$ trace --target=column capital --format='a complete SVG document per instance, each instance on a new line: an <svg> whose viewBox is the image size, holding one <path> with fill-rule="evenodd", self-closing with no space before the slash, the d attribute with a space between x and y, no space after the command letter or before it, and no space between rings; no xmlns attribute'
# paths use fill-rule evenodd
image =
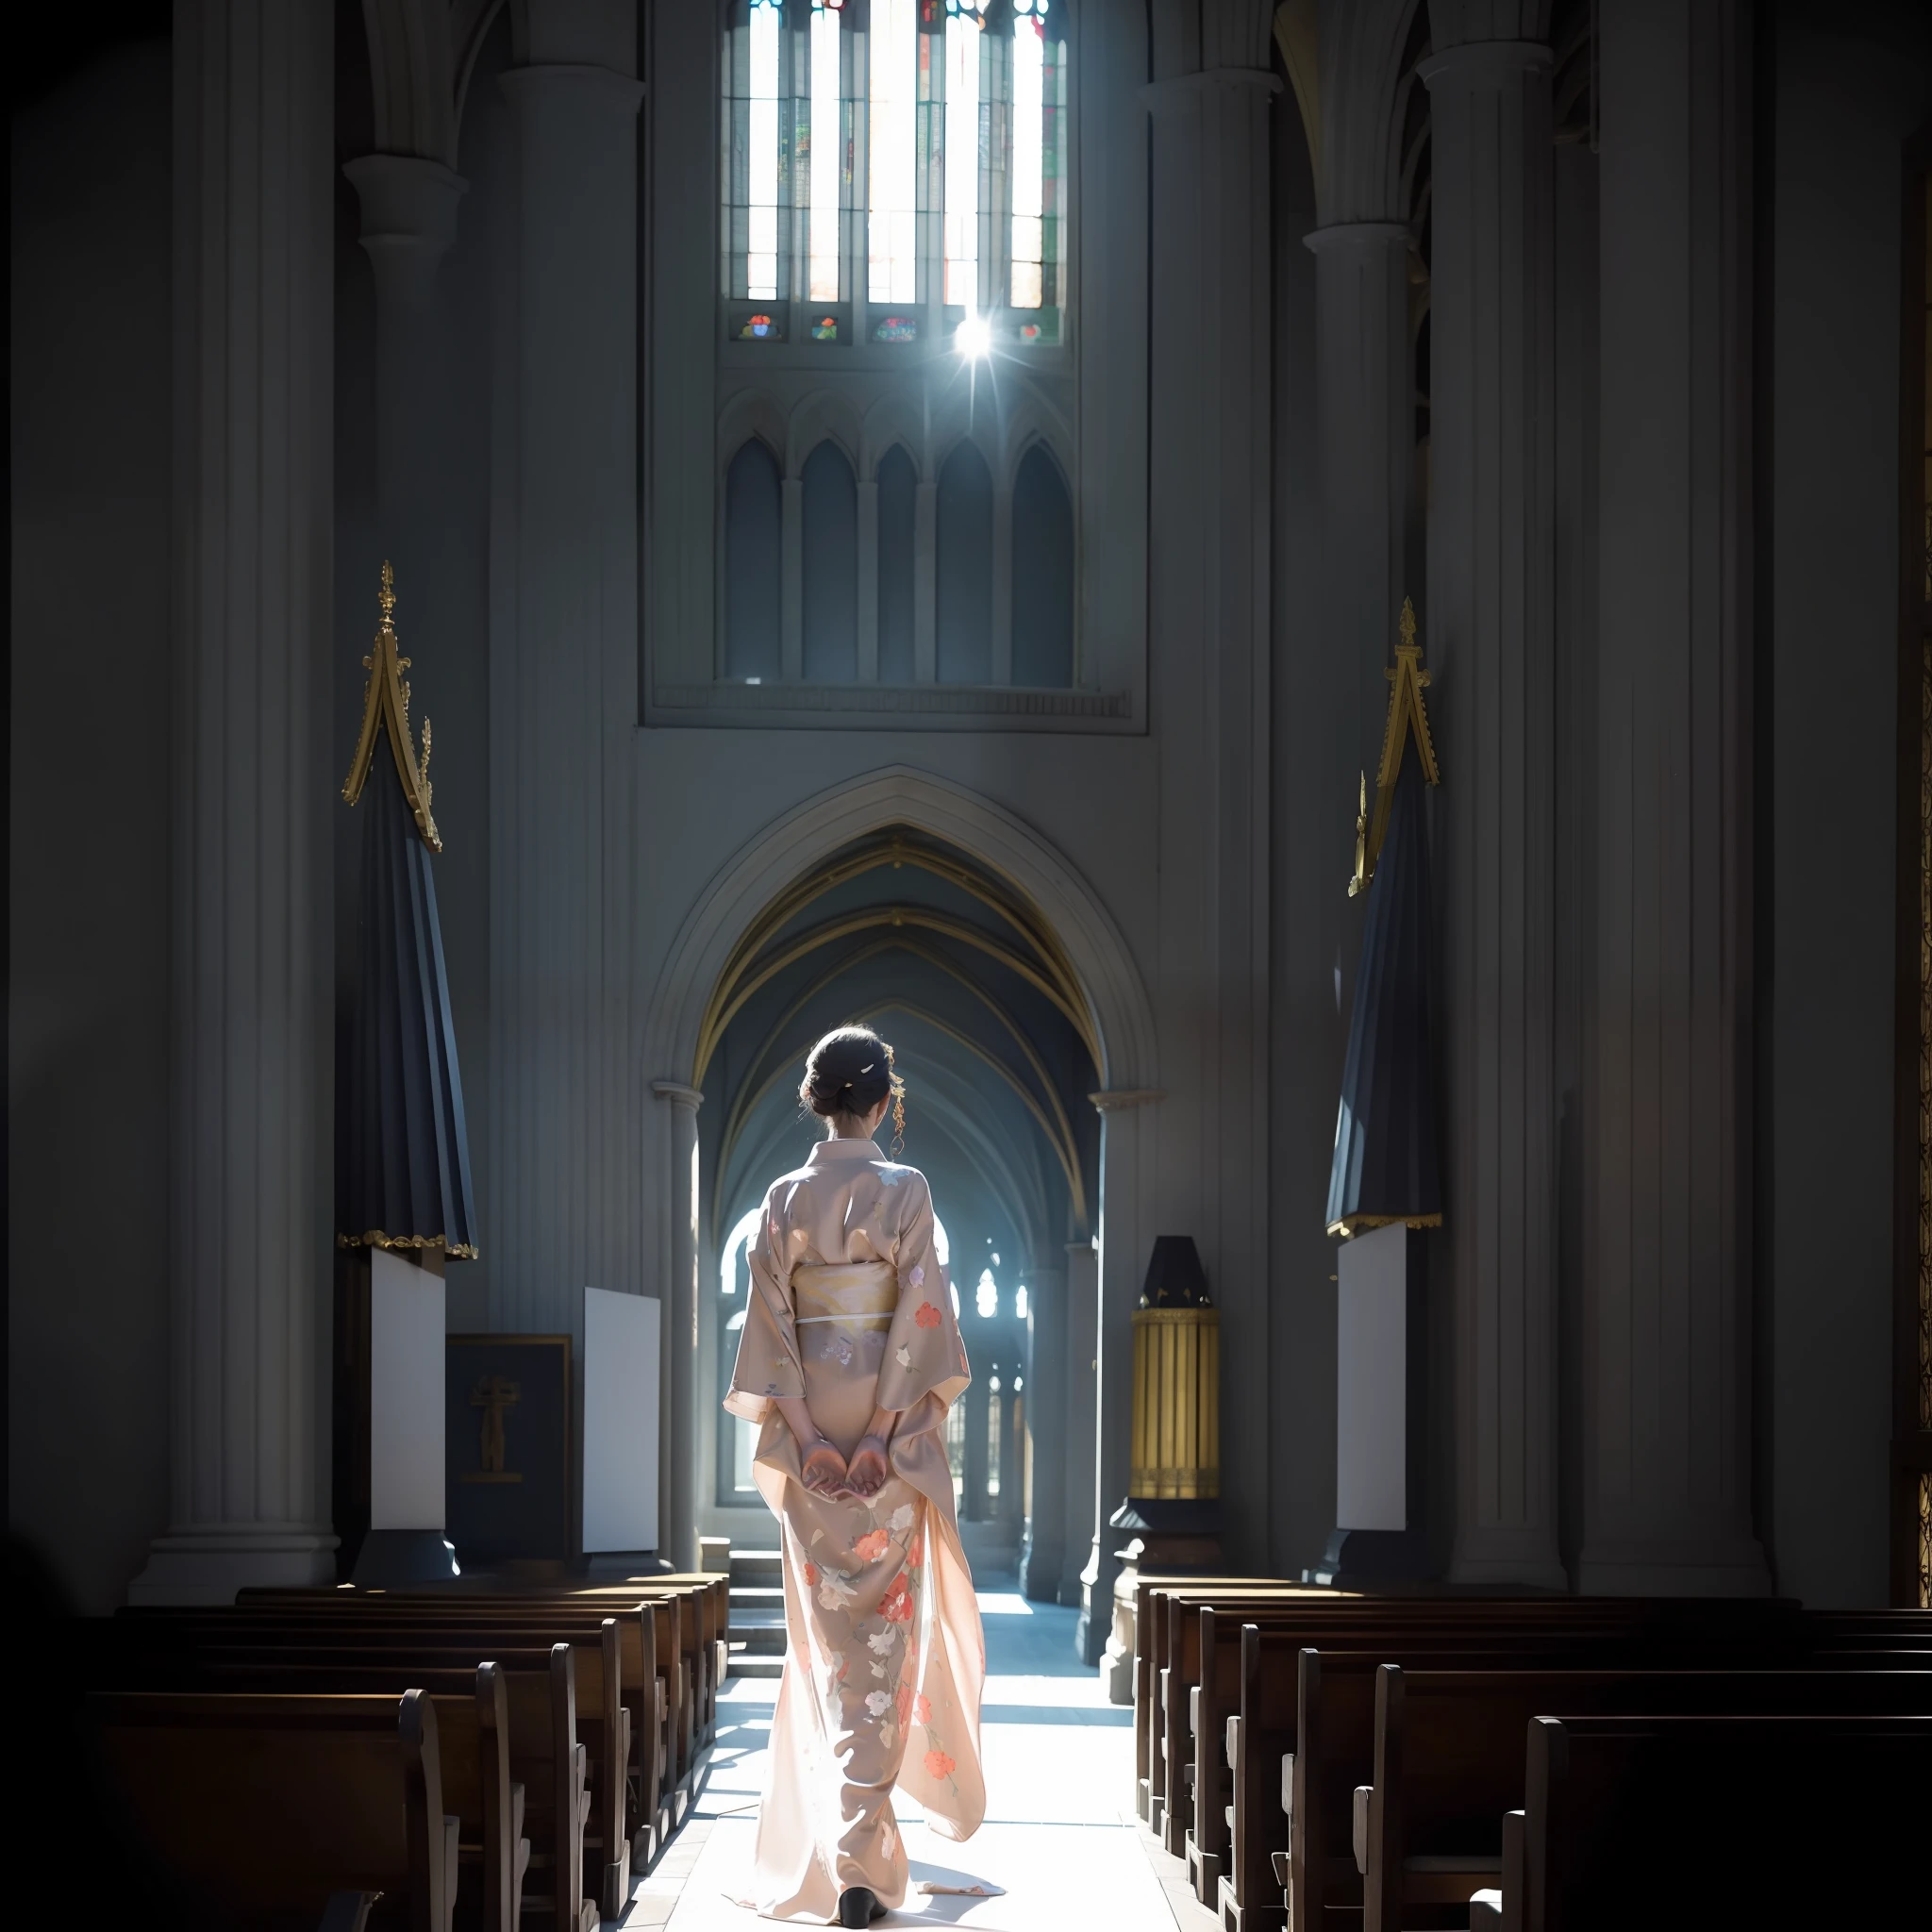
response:
<svg viewBox="0 0 1932 1932"><path fill-rule="evenodd" d="M1089 1101L1104 1115L1118 1111L1125 1111L1157 1103L1165 1097L1164 1090L1141 1089L1137 1090L1109 1090L1089 1093Z"/></svg>
<svg viewBox="0 0 1932 1932"><path fill-rule="evenodd" d="M670 1079L656 1079L651 1082L651 1090L657 1097L686 1108L695 1116L705 1098L702 1090Z"/></svg>
<svg viewBox="0 0 1932 1932"><path fill-rule="evenodd" d="M1553 64L1553 51L1546 43L1525 41L1481 41L1441 49L1418 63L1416 72L1433 93L1439 79L1451 75L1472 90L1498 87L1527 73L1548 70Z"/></svg>
<svg viewBox="0 0 1932 1932"><path fill-rule="evenodd" d="M441 163L421 157L376 152L344 163L342 173L358 192L361 214L360 242L374 267L379 299L415 307L426 302L438 265L456 235L458 205L469 187L467 181Z"/></svg>

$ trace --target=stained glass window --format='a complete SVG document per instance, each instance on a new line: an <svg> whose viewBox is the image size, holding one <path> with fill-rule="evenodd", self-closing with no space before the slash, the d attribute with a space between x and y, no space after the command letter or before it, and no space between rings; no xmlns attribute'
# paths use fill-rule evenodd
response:
<svg viewBox="0 0 1932 1932"><path fill-rule="evenodd" d="M1013 41L1009 302L1013 308L1050 311L1021 330L1023 343L1057 340L1065 292L1061 280L1065 183L1065 48L1048 23L1050 0L1014 0Z"/></svg>
<svg viewBox="0 0 1932 1932"><path fill-rule="evenodd" d="M844 0L813 0L809 15L809 100L806 148L808 171L808 268L807 296L812 302L838 301L843 292L841 219L844 183L849 175L848 136L843 110L841 13ZM814 339L824 339L814 327Z"/></svg>
<svg viewBox="0 0 1932 1932"><path fill-rule="evenodd" d="M977 309L982 303L978 271L981 160L984 140L981 74L985 21L983 0L947 0L944 122L942 166L943 213L944 303Z"/></svg>
<svg viewBox="0 0 1932 1932"><path fill-rule="evenodd" d="M768 332L746 337L743 308L730 311L728 334L749 340L910 341L940 326L939 308L991 321L999 342L1024 349L1061 341L1065 258L1066 0L735 0L728 15L724 69L724 293L735 303L800 304L790 323L774 308ZM806 308L856 302L873 308L826 332ZM924 329L914 316L932 306Z"/></svg>
<svg viewBox="0 0 1932 1932"><path fill-rule="evenodd" d="M929 53L918 29L918 0L874 0L871 17L869 93L870 162L868 193L869 297L874 303L911 304L919 300L918 167L923 103L929 102Z"/></svg>
<svg viewBox="0 0 1932 1932"><path fill-rule="evenodd" d="M781 0L747 0L729 32L725 68L729 98L724 128L726 142L725 254L730 269L729 294L754 300L771 300L791 292L780 285L781 264L790 254L787 164L791 120L784 66Z"/></svg>

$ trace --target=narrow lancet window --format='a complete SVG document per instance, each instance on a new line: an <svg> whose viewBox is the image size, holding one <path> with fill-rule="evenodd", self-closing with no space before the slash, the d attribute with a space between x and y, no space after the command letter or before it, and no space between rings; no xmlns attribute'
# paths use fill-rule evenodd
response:
<svg viewBox="0 0 1932 1932"><path fill-rule="evenodd" d="M942 189L943 198L943 303L976 312L980 306L978 264L979 202L982 139L981 80L983 8L973 0L947 0Z"/></svg>
<svg viewBox="0 0 1932 1932"><path fill-rule="evenodd" d="M880 304L914 304L918 299L918 170L921 45L917 0L872 0L869 102L869 300Z"/></svg>
<svg viewBox="0 0 1932 1932"><path fill-rule="evenodd" d="M843 124L841 76L841 0L813 0L809 21L809 116L808 125L809 182L808 295L811 302L838 302L841 295L841 190L845 175L846 132Z"/></svg>
<svg viewBox="0 0 1932 1932"><path fill-rule="evenodd" d="M1034 310L1058 305L1057 271L1058 248L1060 61L1058 43L1049 39L1046 17L1051 0L1015 0L1012 43L1009 303L1016 309Z"/></svg>
<svg viewBox="0 0 1932 1932"><path fill-rule="evenodd" d="M780 72L782 15L778 0L751 0L747 25L746 174L746 295L751 298L774 298L779 294Z"/></svg>

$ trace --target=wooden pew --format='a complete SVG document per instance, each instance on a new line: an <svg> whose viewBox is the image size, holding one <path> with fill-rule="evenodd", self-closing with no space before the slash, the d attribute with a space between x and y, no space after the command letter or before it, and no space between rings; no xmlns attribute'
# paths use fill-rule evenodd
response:
<svg viewBox="0 0 1932 1932"><path fill-rule="evenodd" d="M1187 1718L1170 1709L1168 1730L1162 1737L1162 1768L1172 1789L1178 1769L1178 1797L1159 1807L1163 1822L1184 1819L1185 1853L1197 1897L1211 1909L1216 1908L1230 1841L1230 1827L1224 1816L1229 1758L1226 1748L1227 1720L1238 1711L1241 1678L1241 1631L1247 1623L1263 1629L1307 1627L1292 1605L1236 1597L1189 1612L1192 1631L1174 1619L1168 1626L1176 1642L1166 1681L1190 1678ZM1385 1620L1367 1608L1361 1613L1373 1629L1395 1632L1434 1626L1429 1617ZM1492 1639L1477 1635L1471 1640L1477 1646L1515 1643L1513 1622ZM1349 1641L1342 1630L1331 1628L1327 1641ZM1561 1628L1583 1628L1578 1620L1563 1619ZM1350 1618L1350 1628L1361 1627L1361 1619Z"/></svg>
<svg viewBox="0 0 1932 1932"><path fill-rule="evenodd" d="M89 1719L119 1811L108 1828L135 1838L211 1924L242 1923L265 1932L311 1932L328 1911L341 1923L408 1928L408 1932L450 1932L457 1878L455 1820L444 1820L435 1708L421 1691L394 1697L268 1696L155 1692L95 1693L89 1700Z"/></svg>
<svg viewBox="0 0 1932 1932"><path fill-rule="evenodd" d="M1903 1924L1924 1916L1927 1793L1932 1790L1932 1719L1921 1717L1715 1716L1537 1716L1528 1724L1524 1808L1504 1866L1500 1917L1515 1932L1587 1932L1641 1924L1650 1932L1691 1932L1691 1928L1814 1924L1852 1926Z"/></svg>
<svg viewBox="0 0 1932 1932"><path fill-rule="evenodd" d="M1374 1666L1371 1783L1353 1791L1356 1847L1363 1880L1363 1932L1399 1932L1407 1907L1462 1904L1502 1872L1501 1818L1524 1806L1524 1737L1531 1719L1557 1710L1572 1716L1684 1715L1932 1716L1932 1672L1650 1670L1517 1671L1415 1670L1386 1663ZM1312 1786L1338 1787L1355 1767L1359 1746L1333 1724L1314 1738L1305 1723L1297 1769ZM1332 1771L1317 1760L1322 1748L1341 1761Z"/></svg>
<svg viewBox="0 0 1932 1932"><path fill-rule="evenodd" d="M493 1662L503 1692L508 1778L524 1787L523 1825L531 1848L524 1857L529 1879L520 1904L524 1916L541 1915L559 1932L596 1932L598 1902L585 1890L587 1849L602 1863L602 1848L592 1845L587 1749L577 1737L576 1651L561 1642L545 1649L500 1650ZM179 1678L228 1691L304 1691L313 1694L374 1693L405 1682L440 1697L458 1699L475 1681L476 1668L460 1663L472 1645L315 1643L288 1631L272 1642L225 1642L209 1636L194 1641L177 1621L169 1645L161 1621L143 1618L147 1646L122 1658L124 1670L151 1681L173 1669Z"/></svg>
<svg viewBox="0 0 1932 1932"><path fill-rule="evenodd" d="M600 1856L587 1884L608 1916L616 1917L629 1898L633 1842L626 1831L626 1786L641 1707L625 1694L625 1650L628 1634L632 1655L641 1664L642 1615L599 1615L599 1607L557 1604L450 1609L450 1597L411 1600L369 1594L357 1599L248 1600L226 1611L138 1611L134 1621L166 1619L224 1646L302 1644L310 1648L339 1648L341 1663L353 1663L361 1656L383 1656L393 1661L445 1649L452 1664L513 1646L539 1648L561 1640L576 1651L577 1732L591 1765L596 1802L589 1846Z"/></svg>
<svg viewBox="0 0 1932 1932"><path fill-rule="evenodd" d="M1243 1617L1240 1710L1227 1727L1234 1798L1227 1869L1216 1903L1227 1932L1246 1932L1281 1924L1283 1895L1291 1890L1307 1906L1297 1924L1326 1907L1359 1905L1359 1883L1349 1849L1347 1794L1338 1818L1327 1790L1302 1791L1300 1743L1304 1650L1318 1656L1315 1695L1321 1696L1321 1666L1340 1670L1344 1657L1354 1676L1339 1694L1352 1698L1355 1730L1361 1739L1358 1783L1369 1775L1374 1665L1385 1659L1499 1668L1524 1660L1548 1668L1690 1658L1701 1662L1739 1649L1717 1618L1692 1612L1690 1631L1677 1635L1658 1603L1595 1607L1573 1599L1535 1603L1439 1600L1374 1605L1372 1612L1346 1622L1330 1615L1263 1625L1252 1621L1251 1607L1233 1613Z"/></svg>
<svg viewBox="0 0 1932 1932"><path fill-rule="evenodd" d="M1188 1834L1195 1823L1188 1770L1195 1764L1194 1720L1200 1702L1193 1694L1202 1682L1201 1612L1213 1607L1231 1626L1255 1621L1259 1626L1307 1630L1308 1643L1333 1641L1353 1649L1352 1630L1369 1636L1441 1628L1470 1631L1472 1643L1508 1645L1521 1633L1545 1628L1574 1632L1596 1625L1611 1635L1648 1623L1653 1613L1628 1604L1582 1600L1314 1599L1239 1591L1197 1592L1191 1589L1154 1592L1157 1606L1165 1596L1167 1656L1157 1675L1157 1713L1150 1744L1150 1782L1157 1798L1151 1819L1172 1855L1186 1857ZM1232 1655L1216 1666L1226 1671L1206 1701L1211 1709L1232 1691ZM1220 1731L1204 1725L1209 1755L1220 1750ZM1218 1786L1219 1763L1210 1763L1208 1784Z"/></svg>
<svg viewBox="0 0 1932 1932"><path fill-rule="evenodd" d="M1135 1646L1132 1672L1137 1805L1140 1816L1158 1829L1151 1815L1150 1761L1153 1756L1152 1713L1154 1708L1156 1658L1165 1657L1164 1599L1158 1612L1154 1601L1156 1592L1176 1588L1257 1590L1262 1588L1332 1596L1339 1593L1293 1584L1291 1580L1192 1574L1140 1574L1134 1587ZM1164 1618L1159 1632L1154 1627L1157 1614Z"/></svg>
<svg viewBox="0 0 1932 1932"><path fill-rule="evenodd" d="M639 1840L633 1843L633 1863L641 1870L660 1847L688 1803L697 1753L709 1739L699 1707L704 1681L705 1628L727 1612L720 1578L704 1585L652 1579L641 1585L574 1590L443 1590L411 1592L300 1590L245 1591L238 1606L340 1604L355 1610L398 1607L449 1607L453 1614L487 1620L493 1615L560 1614L596 1619L600 1611L619 1618L625 1685L637 1741L655 1734L660 1750L639 1758ZM655 1677L661 1687L661 1708L650 1690Z"/></svg>

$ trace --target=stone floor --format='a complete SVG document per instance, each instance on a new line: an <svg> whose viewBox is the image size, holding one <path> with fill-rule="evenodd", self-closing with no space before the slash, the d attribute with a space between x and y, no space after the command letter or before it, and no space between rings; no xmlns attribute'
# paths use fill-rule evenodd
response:
<svg viewBox="0 0 1932 1932"><path fill-rule="evenodd" d="M1161 1851L1133 1814L1131 1713L1107 1704L1095 1674L1073 1657L1073 1611L1027 1603L1008 1585L990 1578L980 1593L990 1665L982 1722L990 1810L982 1829L963 1846L928 1837L915 1807L899 1801L915 1890L884 1925L914 1920L982 1932L1058 1932L1082 1924L1113 1932L1218 1932L1216 1920L1192 1899L1180 1864ZM764 1748L776 1684L769 1680L735 1678L721 1700L718 1739L693 1815L653 1873L639 1882L622 1924L626 1929L666 1926L673 1932L744 1932L757 1922L731 1899L747 1891ZM917 1893L919 1881L1001 1890L985 1899Z"/></svg>

